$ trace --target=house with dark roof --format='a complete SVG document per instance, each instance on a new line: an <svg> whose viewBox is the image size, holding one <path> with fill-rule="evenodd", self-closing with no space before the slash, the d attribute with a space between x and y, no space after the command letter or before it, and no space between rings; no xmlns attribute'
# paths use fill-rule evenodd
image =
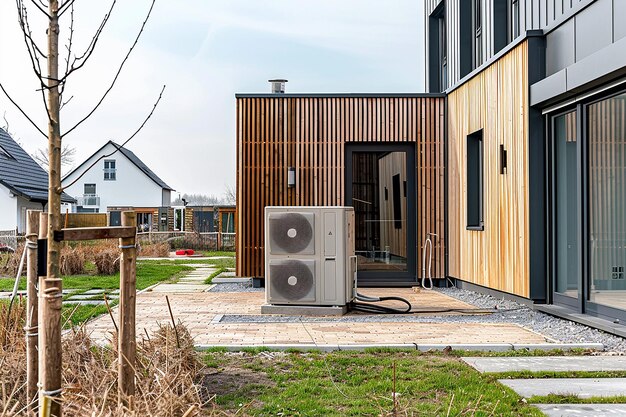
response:
<svg viewBox="0 0 626 417"><path fill-rule="evenodd" d="M174 217L173 209L170 205L172 188L158 176L132 151L112 141L108 142L62 179L62 184L68 194L76 198L76 204L72 204L72 212L109 213L109 224L119 225L122 210L136 210L138 228L143 231L171 229L169 219ZM185 216L182 211L178 216Z"/></svg>
<svg viewBox="0 0 626 417"><path fill-rule="evenodd" d="M34 161L32 157L4 130L0 127L0 230L16 230L21 233L25 230L26 211L30 209L45 210L48 199L48 173ZM62 196L62 203L75 203L74 199L64 192Z"/></svg>

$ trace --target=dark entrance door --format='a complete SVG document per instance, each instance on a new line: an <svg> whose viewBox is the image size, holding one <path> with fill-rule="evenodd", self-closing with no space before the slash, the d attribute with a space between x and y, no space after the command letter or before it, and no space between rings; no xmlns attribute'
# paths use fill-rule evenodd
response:
<svg viewBox="0 0 626 417"><path fill-rule="evenodd" d="M411 285L417 283L416 270L416 222L415 179L415 147L410 144L376 145L364 144L346 144L346 204L355 208L355 246L358 262L358 284L362 286Z"/></svg>
<svg viewBox="0 0 626 417"><path fill-rule="evenodd" d="M214 216L213 211L194 211L193 214L194 231L202 233L210 232L214 232Z"/></svg>

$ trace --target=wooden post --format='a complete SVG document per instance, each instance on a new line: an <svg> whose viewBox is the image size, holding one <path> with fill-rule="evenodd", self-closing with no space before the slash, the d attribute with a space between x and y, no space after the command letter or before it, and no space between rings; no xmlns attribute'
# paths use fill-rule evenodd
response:
<svg viewBox="0 0 626 417"><path fill-rule="evenodd" d="M136 237L119 239L122 252L120 262L119 324L118 345L118 401L132 408L135 391L135 367L136 345L135 312L136 306ZM134 211L124 211L122 215L122 226L136 226L136 216Z"/></svg>
<svg viewBox="0 0 626 417"><path fill-rule="evenodd" d="M38 325L39 388L39 414L44 416L61 417L61 403L58 399L62 392L61 388L62 382L61 376L62 362L61 329L62 283L61 278L50 278L39 276L39 292ZM48 213L41 213L39 228L40 237L46 238L48 231Z"/></svg>
<svg viewBox="0 0 626 417"><path fill-rule="evenodd" d="M27 304L25 334L26 339L27 375L27 407L29 413L34 412L37 408L38 384L38 355L37 350L38 336L38 308L37 283L38 279L37 272L37 241L39 233L39 225L40 211L28 210L27 215L26 229L27 271Z"/></svg>

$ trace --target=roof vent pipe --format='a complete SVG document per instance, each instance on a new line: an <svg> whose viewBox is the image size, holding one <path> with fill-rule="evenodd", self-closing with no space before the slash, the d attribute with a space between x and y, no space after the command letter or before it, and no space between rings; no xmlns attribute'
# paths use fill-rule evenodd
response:
<svg viewBox="0 0 626 417"><path fill-rule="evenodd" d="M271 84L271 92L275 94L281 94L285 93L285 83L289 81L285 79L270 79L272 80L268 80Z"/></svg>

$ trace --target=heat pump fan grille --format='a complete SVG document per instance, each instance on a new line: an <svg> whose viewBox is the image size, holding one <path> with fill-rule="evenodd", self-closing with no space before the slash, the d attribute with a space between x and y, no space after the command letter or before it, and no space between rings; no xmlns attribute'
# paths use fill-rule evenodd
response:
<svg viewBox="0 0 626 417"><path fill-rule="evenodd" d="M272 295L281 297L286 301L308 300L312 301L316 298L314 289L315 285L314 266L314 261L283 260L270 263L270 288Z"/></svg>
<svg viewBox="0 0 626 417"><path fill-rule="evenodd" d="M296 253L305 254L313 254L315 250L314 243L314 215L311 213L272 213L269 218L270 238L270 252L273 254Z"/></svg>

